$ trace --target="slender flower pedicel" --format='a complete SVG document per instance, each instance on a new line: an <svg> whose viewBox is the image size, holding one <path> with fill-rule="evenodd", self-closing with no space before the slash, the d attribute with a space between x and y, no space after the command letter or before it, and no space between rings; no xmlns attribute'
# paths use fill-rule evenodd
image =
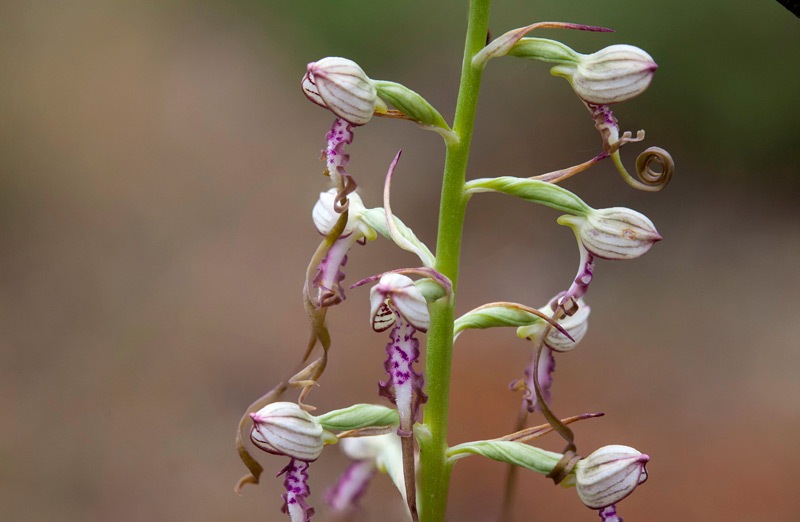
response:
<svg viewBox="0 0 800 522"><path fill-rule="evenodd" d="M558 396L552 385L554 368L585 351L576 345L593 341L588 333L590 311L587 295L602 260L633 260L647 253L662 239L651 220L637 211L621 207L595 208L559 183L609 158L630 187L651 192L663 189L674 173L674 161L665 150L651 146L637 157L635 177L630 175L620 159L621 147L645 140L645 131L623 132L610 108L646 92L658 66L649 53L631 44L598 44L596 52L580 53L561 41L529 36L538 29L565 29L607 33L612 30L582 23L534 22L488 37L490 0L469 0L469 17L454 117L450 122L420 93L395 81L371 79L353 59L329 56L308 64L300 84L304 96L336 117L326 134L322 157L326 182L309 189L309 199L319 195L311 213L313 224L322 238L307 267L303 296L312 334L298 341L296 369L246 410L236 432L237 451L250 472L236 485L257 484L264 468L256 456L276 455L290 461L278 474L284 477L283 511L292 522L307 522L315 515L309 480L310 463L325 459L325 447L336 443L352 462L325 494L327 513L342 521L372 506L361 502L371 481L389 478L411 522L445 522L454 463L473 454L508 466L502 501L498 499L501 522L510 520L518 472L534 471L565 487L575 487L580 501L606 522L621 522L616 505L646 480L649 456L625 445L608 445L582 458L572 424L601 417L603 413L585 413L562 418L554 414ZM589 113L602 139L602 149L584 163L543 174L475 172L468 181L467 170L482 79L494 59L540 61L550 64L552 74L565 78ZM557 223L570 227L577 239L578 267L574 278L564 281L556 297L540 296L533 300L541 306L505 301L466 303L468 312L456 318L462 236L468 202L489 192L558 210ZM393 211L404 208L390 197L399 151L391 162L385 180L381 207L367 208L359 195L355 178L347 170L355 129L377 119L384 120L358 132L375 131L400 119L439 134L445 149L436 245L431 249ZM522 395L514 430L491 439L455 443L449 433L451 377L455 340L468 336L468 330L515 327L520 347L530 350L529 363L510 387ZM329 320L354 329L364 322L352 317L351 300L345 301L344 268L355 246L381 237L419 259L412 269L392 262L378 275L359 279L348 292L370 283L370 326L374 332L388 332L384 366L387 377L377 386L384 405L360 403L320 413L307 401L310 390L324 386L330 400L337 396L322 380L329 359L341 350L361 350L365 361L376 354L367 347L338 345L328 329ZM561 452L546 451L533 445L537 438L552 432L566 444ZM526 274L507 274L497 266L490 277L509 277L524 287ZM505 356L505 345L489 343L487 357ZM529 416L542 414L544 424L529 427ZM509 421L499 413L490 426L503 425ZM366 513L365 519L383 520L385 513ZM412 172L394 183L414 183ZM296 402L283 396L300 388ZM490 376L500 387L508 376ZM537 226L552 226L552 219Z"/></svg>

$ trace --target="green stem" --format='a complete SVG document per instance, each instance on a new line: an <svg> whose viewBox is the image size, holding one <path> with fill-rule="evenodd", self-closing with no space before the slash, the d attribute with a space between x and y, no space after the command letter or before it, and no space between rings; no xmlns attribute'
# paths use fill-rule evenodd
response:
<svg viewBox="0 0 800 522"><path fill-rule="evenodd" d="M428 400L424 410L424 422L431 436L420 439L420 521L425 522L443 522L446 510L451 467L446 460L450 381L452 358L455 293L457 286L463 223L467 199L464 188L467 166L481 80L482 71L471 67L472 57L485 46L491 0L470 0L468 25L459 91L453 130L458 137L458 142L447 145L440 209L435 268L453 282L453 298L441 300L431 306L431 324L428 334L426 373Z"/></svg>

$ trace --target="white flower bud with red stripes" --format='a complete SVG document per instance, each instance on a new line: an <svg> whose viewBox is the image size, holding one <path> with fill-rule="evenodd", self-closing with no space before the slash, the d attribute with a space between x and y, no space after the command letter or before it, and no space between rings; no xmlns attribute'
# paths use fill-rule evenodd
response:
<svg viewBox="0 0 800 522"><path fill-rule="evenodd" d="M338 117L354 125L364 125L372 118L376 105L380 104L375 86L359 65L351 60L339 57L326 57L316 62L308 63L307 72L302 80L302 88L305 95L313 102L331 111Z"/></svg>
<svg viewBox="0 0 800 522"><path fill-rule="evenodd" d="M581 501L587 506L594 509L602 509L617 503L626 497L640 484L644 483L647 478L646 465L650 457L631 447L620 445L610 445L599 449L577 463L575 468L576 488Z"/></svg>
<svg viewBox="0 0 800 522"><path fill-rule="evenodd" d="M583 100L591 104L607 105L628 100L644 92L651 82L655 71L658 67L650 55L640 48L629 45L620 44L610 46L588 55L580 55L576 65L557 65L550 70L552 74L564 77L569 81L577 95Z"/></svg>

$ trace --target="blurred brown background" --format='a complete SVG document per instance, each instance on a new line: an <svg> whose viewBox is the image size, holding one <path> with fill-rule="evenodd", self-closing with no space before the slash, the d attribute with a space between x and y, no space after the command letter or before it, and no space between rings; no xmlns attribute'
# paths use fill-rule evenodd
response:
<svg viewBox="0 0 800 522"><path fill-rule="evenodd" d="M244 471L235 454L232 437L241 411L291 367L303 348L307 333L300 293L305 264L319 241L309 216L318 192L326 186L318 156L331 115L306 101L298 87L306 63L330 54L356 59L373 78L397 80L425 95L449 120L452 116L466 11L465 1L338 2L61 0L0 1L0 519L6 521L279 520L281 459L266 458L263 484L235 496L231 487ZM650 481L620 506L625 520L797 520L800 410L798 305L800 241L798 190L800 21L774 1L495 1L493 34L537 20L560 20L614 27L615 35L544 31L586 53L613 43L633 43L649 51L661 66L648 93L615 109L623 129L647 128L647 144L670 149L679 167L672 185L658 195L637 192L625 186L608 163L566 183L595 207L627 205L650 215L665 239L643 259L627 263L599 262L589 300L593 310L590 334L577 350L558 357L553 406L560 415L603 410L608 416L576 427L582 453L609 443L627 443L651 454ZM482 93L470 176L534 175L587 160L601 147L588 115L562 79L549 77L546 65L507 59L490 64ZM569 283L578 263L572 233L554 224L558 213L499 196L481 195L468 208L459 311L493 300L516 300L538 306ZM357 131L349 171L359 180L366 204L378 206L385 169L398 148L405 149L393 189L394 210L432 246L443 148L438 138L404 122L377 120ZM526 363L528 349L510 330L464 334L454 357L452 442L499 436L511 428L519 398L505 388ZM311 398L321 411L377 399L385 339L368 331L366 289L359 289L329 315L334 342L331 366ZM473 457L455 467L449 520L492 521L499 504L504 467ZM521 474L517 520L595 520L574 495L531 473ZM380 239L351 253L347 281L415 262ZM364 520L403 521L400 503L383 476L365 502ZM312 469L312 501L325 521L322 494L346 463L334 447ZM641 147L634 143L622 151L630 169ZM541 443L551 450L561 446L553 437Z"/></svg>

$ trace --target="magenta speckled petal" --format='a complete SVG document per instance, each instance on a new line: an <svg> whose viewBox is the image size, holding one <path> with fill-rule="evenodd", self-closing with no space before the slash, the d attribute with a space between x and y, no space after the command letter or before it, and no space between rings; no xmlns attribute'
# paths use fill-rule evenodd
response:
<svg viewBox="0 0 800 522"><path fill-rule="evenodd" d="M401 316L398 316L395 325L390 334L390 341L386 346L387 357L384 366L389 376L389 380L379 382L379 393L396 404L400 418L400 430L409 434L413 425L418 419L420 405L426 402L427 397L422 390L424 383L423 375L413 368L413 364L418 361L420 355L419 342L415 335L417 330Z"/></svg>
<svg viewBox="0 0 800 522"><path fill-rule="evenodd" d="M349 160L349 154L344 152L345 146L352 143L354 136L351 125L346 121L340 118L336 118L326 136L327 145L323 152L323 154L328 172L336 185L339 176L346 175L345 167Z"/></svg>
<svg viewBox="0 0 800 522"><path fill-rule="evenodd" d="M284 500L284 505L282 511L290 516L291 522L309 522L314 514L315 510L307 504L306 499L310 494L310 489L308 485L308 471L309 463L292 459L289 463L277 476L284 475L284 486L287 492L281 496Z"/></svg>

